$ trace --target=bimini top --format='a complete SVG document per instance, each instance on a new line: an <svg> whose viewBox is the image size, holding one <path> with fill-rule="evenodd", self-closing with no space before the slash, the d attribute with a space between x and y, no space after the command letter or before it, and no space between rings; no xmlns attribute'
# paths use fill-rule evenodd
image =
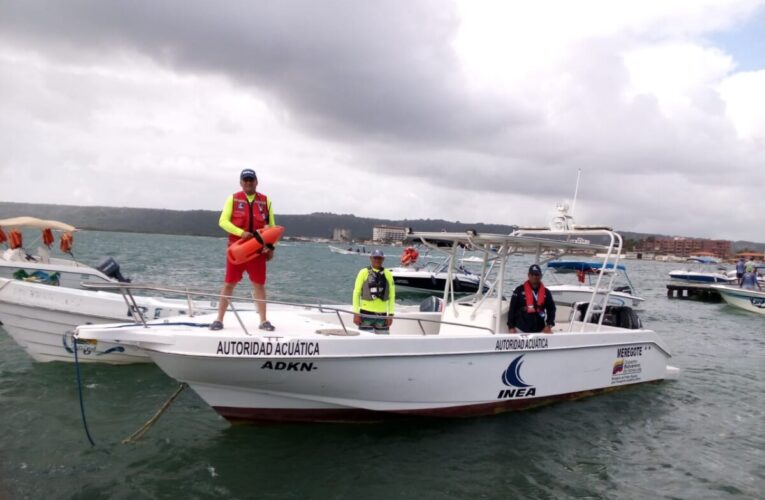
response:
<svg viewBox="0 0 765 500"><path fill-rule="evenodd" d="M410 229L405 238L405 242L416 243L420 242L438 247L449 247L456 245L468 247L500 245L506 245L515 249L560 249L594 251L609 251L609 244L587 243L571 240L572 237L577 237L582 235L608 237L615 233L604 229L592 230L551 231L547 230L519 230L509 235L485 233L478 233L473 231L461 232L417 232Z"/></svg>
<svg viewBox="0 0 765 500"><path fill-rule="evenodd" d="M572 261L552 261L547 263L548 268L561 272L569 272L582 271L592 273L599 271L603 266L603 262ZM617 269L621 271L627 271L624 265L618 264ZM613 263L608 263L605 269L613 269L614 267Z"/></svg>
<svg viewBox="0 0 765 500"><path fill-rule="evenodd" d="M62 222L51 220L45 220L27 216L5 219L0 219L0 227L9 228L17 227L22 228L51 229L73 232L78 230L73 226Z"/></svg>

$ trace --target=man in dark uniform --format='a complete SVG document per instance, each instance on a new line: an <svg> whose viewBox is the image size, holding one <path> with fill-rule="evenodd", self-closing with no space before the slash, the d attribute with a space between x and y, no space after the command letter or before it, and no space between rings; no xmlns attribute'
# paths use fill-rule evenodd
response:
<svg viewBox="0 0 765 500"><path fill-rule="evenodd" d="M541 280L542 274L540 265L534 264L529 267L527 281L514 290L511 300L507 323L510 333L537 333L541 332L550 334L555 323L555 317L556 309L552 295L544 286Z"/></svg>

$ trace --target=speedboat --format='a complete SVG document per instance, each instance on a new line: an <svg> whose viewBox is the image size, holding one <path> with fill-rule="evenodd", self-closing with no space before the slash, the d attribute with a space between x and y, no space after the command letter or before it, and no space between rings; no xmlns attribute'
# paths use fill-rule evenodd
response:
<svg viewBox="0 0 765 500"><path fill-rule="evenodd" d="M392 275L397 290L422 293L442 292L446 287L447 280L452 281L454 292L458 294L471 294L476 293L481 285L481 277L473 273L463 266L457 266L450 275L448 261L431 261L422 266L408 266L394 267L389 269Z"/></svg>
<svg viewBox="0 0 765 500"><path fill-rule="evenodd" d="M763 315L765 315L765 292L761 290L755 290L742 288L737 286L717 285L711 285L721 296L726 303L735 307Z"/></svg>
<svg viewBox="0 0 765 500"><path fill-rule="evenodd" d="M345 255L369 255L369 251L368 253L365 248L364 250L357 248L355 251L351 248L345 249L331 245L329 245L329 251L336 254Z"/></svg>
<svg viewBox="0 0 765 500"><path fill-rule="evenodd" d="M696 283L709 284L718 283L723 284L736 283L735 271L732 276L723 270L710 271L694 270L686 269L684 270L676 270L669 273L670 279L680 281Z"/></svg>
<svg viewBox="0 0 765 500"><path fill-rule="evenodd" d="M110 342L142 349L171 377L188 384L212 408L230 421L341 421L380 420L390 416L413 415L468 417L528 408L674 377L679 371L669 365L669 348L657 333L632 324L630 329L613 322L607 301L613 278L600 271L590 303L571 308L561 305L553 334L510 334L506 325L509 303L505 297L506 279L484 280L489 287L469 297L456 298L452 279L445 282L443 307L397 311L389 335L379 335L354 328L350 308L293 303L269 314L280 329L266 334L257 329L258 318L254 312L242 312L222 330L214 332L202 327L213 318L204 314L184 323L171 317L135 325L124 324L79 326L74 336L80 341ZM517 231L510 235L466 233L409 233L426 245L450 244L452 256L460 246L488 255L492 246L500 278L504 278L508 258L519 250L562 248L572 250L595 250L618 256L623 242L617 232L593 231ZM554 236L577 236L606 239L606 244L580 244L549 237ZM448 272L453 274L457 259L451 258Z"/></svg>
<svg viewBox="0 0 765 500"><path fill-rule="evenodd" d="M133 295L126 297L120 294L94 290L83 284L98 285L119 284L129 281L121 274L119 263L108 257L96 268L77 262L73 257L69 259L51 257L51 245L44 245L32 256L21 246L7 249L0 257L0 325L37 362L61 361L74 361L72 333L77 325L132 321L138 312L151 318L174 317L216 311L218 300L189 301L184 298L179 299ZM117 345L107 342L88 341L81 344L79 350L80 361L90 363L124 364L152 362L141 350L125 345ZM0 227L7 228L51 230L58 232L70 245L73 240L62 236L76 232L76 227L61 222L42 220L28 217L0 220ZM253 303L236 302L236 307L243 309L254 309Z"/></svg>
<svg viewBox="0 0 765 500"><path fill-rule="evenodd" d="M560 283L545 285L553 294L556 304L565 304L569 305L579 302L588 302L594 290L592 279L602 268L606 273L617 273L618 278L623 280L623 284L614 286L609 296L609 305L622 306L628 305L635 308L640 306L645 299L636 295L633 285L627 274L625 266L620 264L616 265L611 264L605 265L601 262L576 261L568 260L559 260L546 263L547 267L553 271L553 276L561 274L576 273L579 281L575 284L564 284Z"/></svg>

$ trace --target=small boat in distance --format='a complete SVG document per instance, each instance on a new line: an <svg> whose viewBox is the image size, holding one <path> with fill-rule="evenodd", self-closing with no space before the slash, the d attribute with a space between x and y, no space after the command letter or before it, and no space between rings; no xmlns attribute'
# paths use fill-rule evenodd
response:
<svg viewBox="0 0 765 500"><path fill-rule="evenodd" d="M714 283L729 284L736 282L735 271L731 277L725 270L707 271L698 270L696 271L687 269L685 270L679 270L671 271L669 274L670 279L679 281L710 284Z"/></svg>
<svg viewBox="0 0 765 500"><path fill-rule="evenodd" d="M345 255L368 255L370 254L365 247L359 248L357 247L355 250L351 247L345 249L331 245L329 245L329 251L336 254Z"/></svg>

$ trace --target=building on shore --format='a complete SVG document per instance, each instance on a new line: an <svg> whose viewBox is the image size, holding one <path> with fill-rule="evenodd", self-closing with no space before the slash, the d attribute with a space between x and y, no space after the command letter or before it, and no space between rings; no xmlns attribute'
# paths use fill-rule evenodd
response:
<svg viewBox="0 0 765 500"><path fill-rule="evenodd" d="M350 229L342 228L335 228L333 231L333 241L352 241L352 233Z"/></svg>
<svg viewBox="0 0 765 500"><path fill-rule="evenodd" d="M375 242L402 242L406 234L406 228L386 225L373 226L373 231L372 240Z"/></svg>
<svg viewBox="0 0 765 500"><path fill-rule="evenodd" d="M731 241L727 240L717 240L694 238L689 238L675 237L673 238L657 238L644 240L639 246L639 251L667 255L673 255L681 257L689 257L692 255L703 255L712 256L722 259L726 259L732 252Z"/></svg>

